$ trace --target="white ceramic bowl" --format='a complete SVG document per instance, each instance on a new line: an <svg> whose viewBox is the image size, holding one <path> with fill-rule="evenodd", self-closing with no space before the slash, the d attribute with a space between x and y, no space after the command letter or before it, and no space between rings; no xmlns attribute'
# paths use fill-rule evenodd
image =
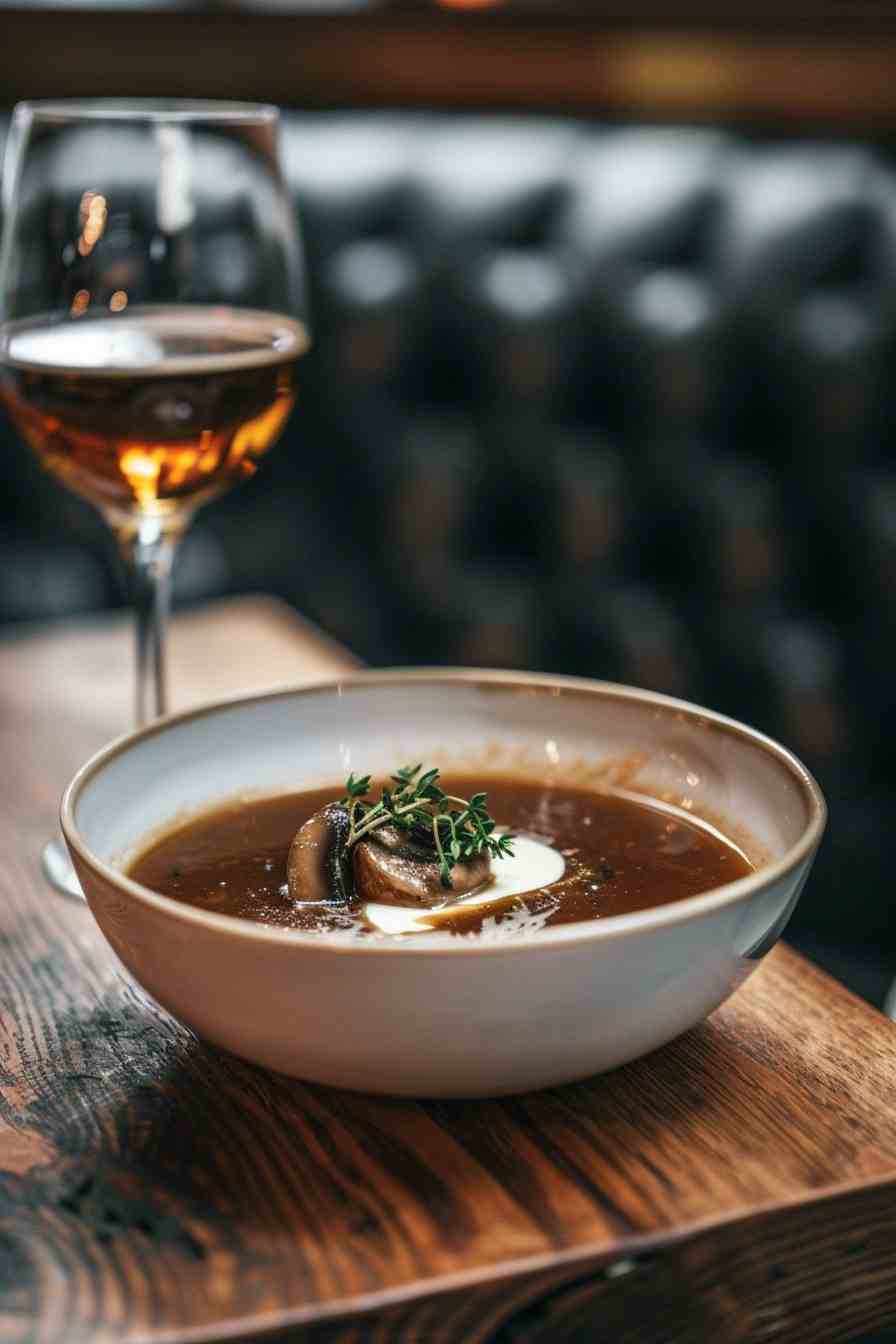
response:
<svg viewBox="0 0 896 1344"><path fill-rule="evenodd" d="M741 984L776 940L792 912L824 829L826 805L814 780L791 754L762 735L718 715L651 693L583 680L496 672L415 670L361 674L330 684L241 698L165 719L106 747L79 771L62 800L62 826L93 914L120 959L158 1001L204 1038L249 1060L307 1080L363 1091L422 1096L495 1095L558 1084L617 1066L665 1043L706 1017ZM588 778L680 804L720 826L762 863L754 874L698 896L652 910L541 930L526 938L489 941L440 934L362 941L272 928L182 905L129 880L120 869L146 835L186 811L246 793L268 793L341 782L348 772L384 772L411 758L448 766L521 767L544 778Z"/></svg>

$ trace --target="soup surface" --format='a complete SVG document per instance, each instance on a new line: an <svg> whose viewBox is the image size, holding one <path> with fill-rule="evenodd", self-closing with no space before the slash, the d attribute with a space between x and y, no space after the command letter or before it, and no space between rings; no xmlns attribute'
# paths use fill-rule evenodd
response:
<svg viewBox="0 0 896 1344"><path fill-rule="evenodd" d="M565 866L561 880L484 904L443 908L435 919L424 916L421 928L461 934L518 931L632 912L677 901L747 875L753 867L739 850L702 824L661 806L558 784L546 784L522 777L450 774L441 782L448 792L466 797L486 789L489 811L499 825L519 835L531 836L558 851ZM340 795L338 787L230 803L194 817L152 844L131 864L128 875L149 888L198 908L288 928L387 937L366 918L363 907L353 910L326 905L301 905L290 898L287 886L287 855L296 830L310 817Z"/></svg>

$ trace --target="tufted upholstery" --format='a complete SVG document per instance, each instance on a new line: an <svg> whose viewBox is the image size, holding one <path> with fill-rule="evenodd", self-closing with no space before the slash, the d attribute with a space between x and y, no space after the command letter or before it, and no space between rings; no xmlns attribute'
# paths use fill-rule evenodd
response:
<svg viewBox="0 0 896 1344"><path fill-rule="evenodd" d="M693 697L757 723L794 746L818 772L833 801L835 823L803 925L878 940L890 930L884 837L892 812L892 652L896 644L896 472L890 458L895 404L890 370L896 337L896 169L886 148L850 143L790 143L699 129L600 126L561 120L355 114L288 116L282 150L302 221L312 287L316 343L287 440L252 484L204 511L186 548L181 574L183 596L262 586L293 600L370 659L521 664L601 675ZM101 529L86 508L44 480L3 422L12 481L1 508L0 620L13 621L116 600Z"/></svg>

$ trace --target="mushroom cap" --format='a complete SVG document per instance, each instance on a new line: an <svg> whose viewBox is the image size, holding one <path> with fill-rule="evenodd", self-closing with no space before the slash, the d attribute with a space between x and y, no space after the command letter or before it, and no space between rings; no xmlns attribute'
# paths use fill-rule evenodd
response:
<svg viewBox="0 0 896 1344"><path fill-rule="evenodd" d="M313 815L298 830L292 842L287 859L287 881L290 898L303 904L322 904L349 907L354 904L372 902L433 909L483 888L492 877L489 855L485 853L453 866L448 888L441 881L439 861L433 843L387 824L349 848L350 818L346 806L334 802Z"/></svg>
<svg viewBox="0 0 896 1344"><path fill-rule="evenodd" d="M433 850L413 843L395 844L387 834L385 844L378 843L381 830L354 846L353 859L355 888L362 901L404 906L417 905L426 908L442 906L483 887L491 878L491 866L487 853L468 861L456 863L451 872L451 886L442 885L438 860Z"/></svg>
<svg viewBox="0 0 896 1344"><path fill-rule="evenodd" d="M290 897L297 902L349 906L354 900L354 881L351 855L346 845L349 829L348 810L342 804L330 804L310 817L300 828L292 841L287 860L287 881Z"/></svg>

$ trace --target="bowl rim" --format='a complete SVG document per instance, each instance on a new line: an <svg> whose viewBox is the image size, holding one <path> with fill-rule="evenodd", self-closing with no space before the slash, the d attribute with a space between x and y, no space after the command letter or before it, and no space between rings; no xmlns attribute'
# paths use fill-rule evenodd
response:
<svg viewBox="0 0 896 1344"><path fill-rule="evenodd" d="M795 754L774 739L730 717L674 697L621 684L573 676L477 668L448 668L435 666L357 671L320 681L276 685L258 692L238 693L160 717L148 725L119 736L91 756L74 775L61 798L60 823L66 843L84 866L137 901L186 922L238 937L316 950L322 955L405 956L518 955L570 944L595 943L679 924L742 902L794 871L811 856L821 840L829 812L818 782ZM671 903L633 912L544 928L519 939L492 942L471 937L438 943L426 935L405 940L397 938L342 940L323 934L269 925L188 905L144 886L92 853L80 834L74 812L85 785L111 761L145 739L201 717L211 716L244 704L255 704L277 699L343 693L352 687L391 686L408 682L505 688L529 688L625 701L666 709L750 743L777 761L797 784L807 805L808 821L797 839L780 858L739 879Z"/></svg>

